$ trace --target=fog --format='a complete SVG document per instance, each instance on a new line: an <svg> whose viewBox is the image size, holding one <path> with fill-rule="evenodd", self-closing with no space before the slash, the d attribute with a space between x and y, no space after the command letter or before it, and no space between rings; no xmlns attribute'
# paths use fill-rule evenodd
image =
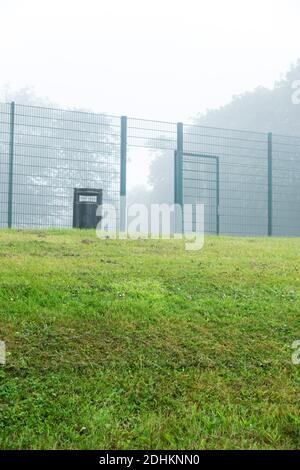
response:
<svg viewBox="0 0 300 470"><path fill-rule="evenodd" d="M97 0L25 0L1 0L0 7L1 18L0 39L1 69L0 91L8 84L13 91L25 87L32 87L37 96L48 97L51 102L61 107L81 108L113 114L164 120L175 122L180 121L190 122L197 113L205 113L208 108L216 108L230 101L232 96L260 86L271 87L299 56L299 21L300 5L298 0L208 0L204 1L194 0L148 0L110 0L106 2ZM147 184L149 154L142 159L132 153L133 168L129 173L129 186L133 187L138 179L140 184Z"/></svg>

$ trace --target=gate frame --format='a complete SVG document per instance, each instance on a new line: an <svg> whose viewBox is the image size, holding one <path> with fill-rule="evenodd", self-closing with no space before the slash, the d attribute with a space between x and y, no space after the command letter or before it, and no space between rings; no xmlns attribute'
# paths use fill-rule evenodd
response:
<svg viewBox="0 0 300 470"><path fill-rule="evenodd" d="M175 169L174 175L175 189L175 204L180 202L178 196L178 187L182 188L180 196L182 196L182 202L181 204L183 212L184 205L184 201L183 168L183 160L185 156L189 157L193 157L211 159L215 160L216 166L216 234L220 236L220 214L219 210L220 200L220 165L218 156L206 154L199 153L181 152L181 158L179 163L178 152L176 149L174 153ZM184 232L184 226L183 229Z"/></svg>

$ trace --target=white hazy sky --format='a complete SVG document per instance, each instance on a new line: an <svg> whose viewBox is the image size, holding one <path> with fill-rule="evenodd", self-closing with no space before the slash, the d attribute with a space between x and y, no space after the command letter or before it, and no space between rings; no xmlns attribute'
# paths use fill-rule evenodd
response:
<svg viewBox="0 0 300 470"><path fill-rule="evenodd" d="M14 88L33 87L38 95L46 97L63 107L84 107L100 112L175 121L187 121L198 112L225 104L235 94L252 89L259 85L272 86L300 55L300 0L57 0L0 0L0 56L1 64L0 87L8 83Z"/></svg>

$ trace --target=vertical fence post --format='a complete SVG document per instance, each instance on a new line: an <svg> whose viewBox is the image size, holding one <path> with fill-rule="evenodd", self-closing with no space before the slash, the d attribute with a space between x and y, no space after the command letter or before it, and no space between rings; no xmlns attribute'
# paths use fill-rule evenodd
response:
<svg viewBox="0 0 300 470"><path fill-rule="evenodd" d="M220 189L220 168L219 157L217 157L216 162L216 208L217 214L216 221L217 219L216 225L216 229L217 235L220 235Z"/></svg>
<svg viewBox="0 0 300 470"><path fill-rule="evenodd" d="M127 117L122 115L121 120L121 126L120 139L121 137L120 146L120 231L123 232L126 230L126 191L127 169Z"/></svg>
<svg viewBox="0 0 300 470"><path fill-rule="evenodd" d="M176 210L175 219L175 229L177 233L183 233L184 231L183 204L184 206L183 195L183 145L184 147L183 138L183 123L177 123L177 149L175 153L175 179L174 183L175 189L175 204L180 208Z"/></svg>
<svg viewBox="0 0 300 470"><path fill-rule="evenodd" d="M14 158L14 138L15 116L15 102L11 102L10 109L10 129L9 152L9 163L8 186L8 228L12 228L13 216L13 180Z"/></svg>
<svg viewBox="0 0 300 470"><path fill-rule="evenodd" d="M272 237L273 231L273 137L272 133L269 133L268 136L268 236Z"/></svg>

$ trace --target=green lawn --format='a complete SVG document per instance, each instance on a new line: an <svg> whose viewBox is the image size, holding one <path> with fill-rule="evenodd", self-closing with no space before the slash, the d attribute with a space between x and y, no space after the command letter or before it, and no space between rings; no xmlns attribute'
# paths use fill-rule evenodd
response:
<svg viewBox="0 0 300 470"><path fill-rule="evenodd" d="M292 365L292 343L300 338L300 240L208 238L201 252L186 252L182 241L120 241L95 239L94 232L82 231L0 231L0 340L5 340L8 353L6 366L0 366L0 448L5 449L135 449L171 449L260 448L300 448L300 366Z"/></svg>

